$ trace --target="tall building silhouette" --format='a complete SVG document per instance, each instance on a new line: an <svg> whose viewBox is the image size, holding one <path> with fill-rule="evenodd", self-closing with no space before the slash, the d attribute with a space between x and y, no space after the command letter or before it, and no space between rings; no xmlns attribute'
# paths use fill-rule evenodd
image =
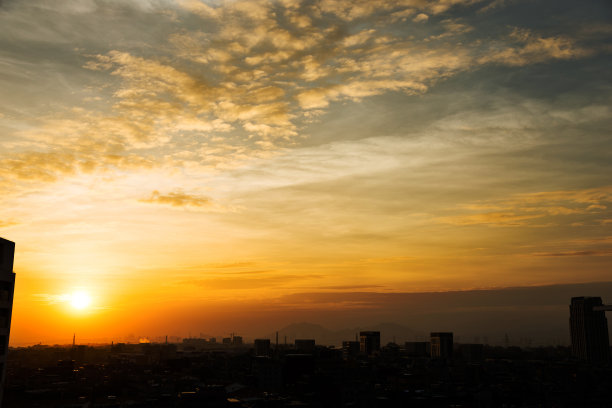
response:
<svg viewBox="0 0 612 408"><path fill-rule="evenodd" d="M432 332L430 335L430 345L431 349L430 352L432 358L437 358L446 360L451 361L453 357L453 332Z"/></svg>
<svg viewBox="0 0 612 408"><path fill-rule="evenodd" d="M15 245L13 242L0 238L0 405L2 400L4 382L5 378L6 360L8 349L13 300L15 277L13 270L13 266Z"/></svg>
<svg viewBox="0 0 612 408"><path fill-rule="evenodd" d="M572 297L570 307L570 330L572 345L572 353L575 358L588 362L597 363L604 363L610 361L610 349L607 320L605 316L605 310L612 310L612 306L603 305L601 297Z"/></svg>
<svg viewBox="0 0 612 408"><path fill-rule="evenodd" d="M380 331L360 331L360 351L367 355L371 355L375 352L378 352L380 349Z"/></svg>

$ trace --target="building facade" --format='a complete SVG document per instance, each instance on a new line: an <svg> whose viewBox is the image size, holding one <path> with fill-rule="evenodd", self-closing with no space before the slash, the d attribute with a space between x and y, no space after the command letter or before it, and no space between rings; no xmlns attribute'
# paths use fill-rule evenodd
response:
<svg viewBox="0 0 612 408"><path fill-rule="evenodd" d="M380 331L360 331L360 349L361 353L363 353L367 355L371 355L379 351L380 351Z"/></svg>
<svg viewBox="0 0 612 408"><path fill-rule="evenodd" d="M451 361L453 357L453 332L432 332L430 335L430 350L432 358L443 359L449 361Z"/></svg>
<svg viewBox="0 0 612 408"><path fill-rule="evenodd" d="M606 306L604 306L600 297L572 297L570 307L570 330L572 346L572 355L576 358L585 362L598 363L607 363L610 359L610 349L607 320L605 314Z"/></svg>
<svg viewBox="0 0 612 408"><path fill-rule="evenodd" d="M5 378L6 362L8 348L13 302L15 278L13 267L15 245L13 242L0 238L0 377L0 405L2 400L3 386Z"/></svg>

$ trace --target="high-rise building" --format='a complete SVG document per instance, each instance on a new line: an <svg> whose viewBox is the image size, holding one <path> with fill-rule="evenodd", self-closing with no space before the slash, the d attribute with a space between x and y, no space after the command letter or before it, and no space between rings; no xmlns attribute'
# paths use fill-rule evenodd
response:
<svg viewBox="0 0 612 408"><path fill-rule="evenodd" d="M13 242L0 238L0 405L2 400L3 388L5 377L6 358L8 350L9 339L12 311L15 279L15 275L13 271L13 266L15 245Z"/></svg>
<svg viewBox="0 0 612 408"><path fill-rule="evenodd" d="M597 363L604 363L610 361L610 349L607 320L605 316L605 310L612 310L612 307L603 305L601 297L572 297L570 307L570 330L572 345L572 353L575 358L588 362Z"/></svg>
<svg viewBox="0 0 612 408"><path fill-rule="evenodd" d="M360 331L360 349L361 353L365 353L366 355L370 355L380 350L380 331Z"/></svg>
<svg viewBox="0 0 612 408"><path fill-rule="evenodd" d="M453 332L432 332L430 335L430 348L431 358L444 359L448 361L452 360L453 354Z"/></svg>

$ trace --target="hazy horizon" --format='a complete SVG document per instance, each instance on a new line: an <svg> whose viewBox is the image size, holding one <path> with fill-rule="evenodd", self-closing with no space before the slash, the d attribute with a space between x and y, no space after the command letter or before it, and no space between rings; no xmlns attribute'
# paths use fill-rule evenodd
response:
<svg viewBox="0 0 612 408"><path fill-rule="evenodd" d="M115 332L113 336L91 337L92 331L79 331L77 325L63 326L66 332L56 337L47 336L20 342L11 341L11 346L70 344L75 333L78 344L122 342L138 343L142 338L152 342L164 341L166 335L175 342L183 338L203 338L216 337L217 342L233 333L250 342L256 338L274 338L277 330L281 344L287 334L289 343L298 338L314 338L322 345L340 345L343 340L353 340L357 330L380 330L383 344L396 340L400 344L406 341L427 341L431 331L454 331L456 342L505 345L508 334L508 345L523 346L569 345L569 305L572 296L600 296L605 303L612 304L612 282L592 282L580 284L520 287L444 292L398 293L351 292L337 293L299 293L291 295L295 300L272 299L268 302L250 303L237 310L230 310L226 322L215 319L198 323L194 321L164 322L166 326L137 326L130 332ZM194 315L183 312L184 316Z"/></svg>

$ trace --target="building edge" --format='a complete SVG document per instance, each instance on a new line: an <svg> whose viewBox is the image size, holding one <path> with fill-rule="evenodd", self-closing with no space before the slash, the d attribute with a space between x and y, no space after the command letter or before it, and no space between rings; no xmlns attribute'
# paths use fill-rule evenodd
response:
<svg viewBox="0 0 612 408"><path fill-rule="evenodd" d="M15 243L6 239L0 238L0 407L2 403L6 372L6 363L8 351L13 304L15 277L13 270Z"/></svg>

